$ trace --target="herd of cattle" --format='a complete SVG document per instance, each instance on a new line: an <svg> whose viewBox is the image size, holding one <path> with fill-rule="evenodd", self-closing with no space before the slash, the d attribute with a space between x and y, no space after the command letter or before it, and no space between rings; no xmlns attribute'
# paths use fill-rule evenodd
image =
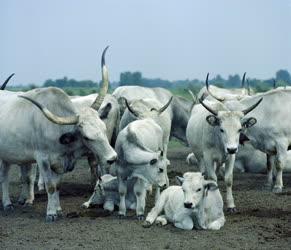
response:
<svg viewBox="0 0 291 250"><path fill-rule="evenodd" d="M242 81L242 89L224 89L209 85L207 75L205 87L190 101L184 98L172 95L168 90L161 88L149 88L137 86L127 86L119 87L111 94L107 94L109 83L105 57L107 48L103 51L101 63L103 83L99 93L86 96L69 96L59 88L41 88L23 92L13 92L5 90L6 85L13 74L3 84L0 91L0 123L0 181L2 185L2 203L5 210L14 210L9 195L9 186L8 173L11 164L19 164L21 171L22 189L19 199L20 204L31 205L34 200L34 185L37 167L39 171L38 188L46 190L48 198L46 217L47 222L55 221L62 213L59 195L60 182L62 174L73 170L77 160L86 156L91 170L91 181L95 186L94 192L88 201L82 205L87 208L95 204L103 205L104 210L113 211L116 204L119 208L119 216L124 217L128 209L136 210L137 219L143 220L147 192L155 188L155 204L142 225L149 228L154 222L164 225L171 221L177 228L188 229L197 228L218 230L224 225L223 201L217 185L217 173L224 175L226 190L226 207L229 212L235 212L236 208L232 191L234 166L241 171L258 172L267 170L267 187L276 192L282 192L283 184L282 178L283 170L291 166L291 156L288 152L291 144L291 109L287 107L291 99L291 90L287 88L276 88L264 93L254 93L249 86L245 88L245 74ZM187 163L196 165L200 172L187 172L181 177L175 177L180 186L169 186L167 171L170 162L167 157L168 145L171 136L190 146L192 152L187 158ZM167 188L160 193L160 188Z"/></svg>

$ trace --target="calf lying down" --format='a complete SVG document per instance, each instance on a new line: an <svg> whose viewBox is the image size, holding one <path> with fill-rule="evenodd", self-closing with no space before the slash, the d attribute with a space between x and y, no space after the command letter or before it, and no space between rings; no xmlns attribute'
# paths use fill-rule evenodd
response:
<svg viewBox="0 0 291 250"><path fill-rule="evenodd" d="M106 175L101 176L99 180L97 180L94 192L90 198L87 202L83 203L82 207L88 208L94 205L103 205L104 210L107 210L111 212L114 210L114 206L118 206L120 201L119 197L118 186L118 181L117 177L109 174L104 174ZM133 190L134 185L136 182L136 178L131 178L127 183L128 192L126 196L126 208L132 210L136 210L136 198Z"/></svg>
<svg viewBox="0 0 291 250"><path fill-rule="evenodd" d="M143 226L148 227L152 225L155 222L162 225L166 225L168 221L173 223L178 228L187 230L196 229L204 229L219 230L224 225L225 221L223 210L223 202L222 197L216 183L217 182L205 180L201 173L187 172L181 177L176 177L181 186L171 186L162 192L161 195L157 201L155 206L149 213ZM163 215L160 214L164 211Z"/></svg>

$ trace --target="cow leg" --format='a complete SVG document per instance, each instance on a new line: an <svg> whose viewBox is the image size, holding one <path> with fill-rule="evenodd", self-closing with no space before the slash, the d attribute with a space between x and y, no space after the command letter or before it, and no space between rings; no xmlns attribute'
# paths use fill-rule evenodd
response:
<svg viewBox="0 0 291 250"><path fill-rule="evenodd" d="M277 154L275 158L276 174L275 184L273 188L273 192L278 193L282 192L283 185L283 181L282 176L284 167L286 163L287 151L287 147L279 147L281 148L277 148Z"/></svg>
<svg viewBox="0 0 291 250"><path fill-rule="evenodd" d="M138 220L143 220L144 218L145 203L146 195L146 185L144 181L142 179L138 178L137 179L134 185L134 193L136 197L136 203L137 201L136 208L136 213Z"/></svg>
<svg viewBox="0 0 291 250"><path fill-rule="evenodd" d="M0 180L2 183L2 204L5 211L10 211L14 210L14 208L10 199L9 192L9 179L8 172L9 174L10 165L5 162L1 161L0 162Z"/></svg>
<svg viewBox="0 0 291 250"><path fill-rule="evenodd" d="M40 172L39 170L38 184L36 185L38 185L38 189L39 191L43 191L45 188L43 177Z"/></svg>
<svg viewBox="0 0 291 250"><path fill-rule="evenodd" d="M207 179L213 180L213 181L217 182L217 176L215 171L215 167L216 165L212 159L211 156L211 154L207 153L205 153L204 156L204 161L200 162L203 163L204 163L205 168L207 176Z"/></svg>
<svg viewBox="0 0 291 250"><path fill-rule="evenodd" d="M36 176L36 168L35 166L31 164L32 165L23 165L19 168L21 168L21 175L22 187L22 191L20 196L18 202L23 205L32 205L34 200L34 184Z"/></svg>
<svg viewBox="0 0 291 250"><path fill-rule="evenodd" d="M98 173L97 169L98 163L96 157L93 155L89 155L87 159L88 161L89 167L90 165L91 177L91 186L92 188L95 187L96 182L98 177Z"/></svg>
<svg viewBox="0 0 291 250"><path fill-rule="evenodd" d="M233 178L233 170L235 159L235 155L229 155L229 159L227 161L225 165L225 174L224 179L226 186L226 195L227 211L231 212L232 213L236 211L234 200L232 192Z"/></svg>
<svg viewBox="0 0 291 250"><path fill-rule="evenodd" d="M122 178L118 176L118 189L120 198L119 209L119 216L126 216L126 203L125 199L127 192L127 181L122 179Z"/></svg>
<svg viewBox="0 0 291 250"><path fill-rule="evenodd" d="M58 175L51 170L49 162L47 159L42 159L46 157L41 157L41 159L37 161L39 167L40 173L43 177L47 194L48 198L47 208L46 219L47 222L52 222L57 220L57 211L61 210L60 209L59 202L58 188L57 186L59 183L59 179Z"/></svg>
<svg viewBox="0 0 291 250"><path fill-rule="evenodd" d="M271 155L267 154L267 183L265 185L266 189L271 190L273 185L273 172L275 159L275 155Z"/></svg>

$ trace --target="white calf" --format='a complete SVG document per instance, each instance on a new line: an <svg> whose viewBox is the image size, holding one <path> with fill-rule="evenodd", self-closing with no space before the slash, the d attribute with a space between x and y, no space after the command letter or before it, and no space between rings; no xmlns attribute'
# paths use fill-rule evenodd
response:
<svg viewBox="0 0 291 250"><path fill-rule="evenodd" d="M186 172L183 177L176 177L177 181L183 186L172 186L163 191L155 206L148 215L144 224L144 227L148 227L155 222L162 225L166 225L170 220L176 227L187 230L190 230L194 228L199 229L204 229L219 230L224 225L225 221L223 210L223 200L216 183L217 182L205 180L201 173ZM159 215L164 210L164 214L159 216Z"/></svg>

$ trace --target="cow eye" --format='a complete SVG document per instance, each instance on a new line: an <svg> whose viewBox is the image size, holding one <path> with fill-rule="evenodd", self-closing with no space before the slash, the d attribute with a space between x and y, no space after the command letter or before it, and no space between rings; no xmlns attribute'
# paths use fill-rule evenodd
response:
<svg viewBox="0 0 291 250"><path fill-rule="evenodd" d="M164 172L164 169L160 168L159 167L159 172L162 173Z"/></svg>
<svg viewBox="0 0 291 250"><path fill-rule="evenodd" d="M219 132L224 133L224 130L222 129L219 130L221 131Z"/></svg>
<svg viewBox="0 0 291 250"><path fill-rule="evenodd" d="M150 161L150 165L152 165L156 163L157 163L157 159L153 159Z"/></svg>
<svg viewBox="0 0 291 250"><path fill-rule="evenodd" d="M201 188L200 188L196 190L196 192L200 192L201 190Z"/></svg>

